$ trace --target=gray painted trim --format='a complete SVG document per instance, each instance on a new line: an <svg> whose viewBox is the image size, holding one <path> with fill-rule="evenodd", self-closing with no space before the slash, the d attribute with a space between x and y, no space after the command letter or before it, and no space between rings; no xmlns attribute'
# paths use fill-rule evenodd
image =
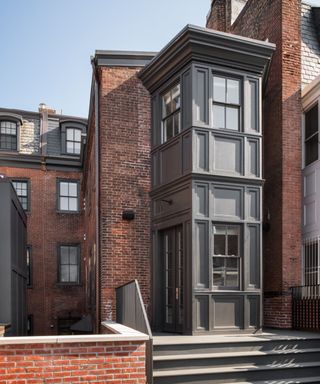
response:
<svg viewBox="0 0 320 384"><path fill-rule="evenodd" d="M168 45L163 48L160 52L141 72L139 76L148 90L152 93L163 82L183 67L191 60L199 60L203 63L207 62L219 64L228 63L239 69L244 69L260 75L264 74L271 59L272 54L275 49L275 45L270 43L216 31L191 25L187 25Z"/></svg>
<svg viewBox="0 0 320 384"><path fill-rule="evenodd" d="M155 52L150 52L128 51L116 51L100 50L96 50L95 55L93 59L97 66L113 66L136 67L143 67L149 63L153 59L157 53Z"/></svg>

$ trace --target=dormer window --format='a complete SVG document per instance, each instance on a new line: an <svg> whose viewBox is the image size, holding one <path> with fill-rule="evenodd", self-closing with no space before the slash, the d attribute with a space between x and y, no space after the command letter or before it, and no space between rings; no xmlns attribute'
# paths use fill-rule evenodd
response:
<svg viewBox="0 0 320 384"><path fill-rule="evenodd" d="M69 154L80 155L81 149L81 130L77 128L69 127L66 130L66 153Z"/></svg>
<svg viewBox="0 0 320 384"><path fill-rule="evenodd" d="M180 104L181 106L180 97L180 84L177 84L162 96L162 143L167 141L176 135L180 133L181 129L181 119Z"/></svg>
<svg viewBox="0 0 320 384"><path fill-rule="evenodd" d="M0 149L3 150L12 151L16 151L17 149L17 123L12 121L0 121Z"/></svg>

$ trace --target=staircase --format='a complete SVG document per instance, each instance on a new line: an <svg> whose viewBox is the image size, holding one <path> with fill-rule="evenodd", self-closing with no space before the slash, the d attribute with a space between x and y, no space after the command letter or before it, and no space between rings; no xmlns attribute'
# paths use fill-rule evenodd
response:
<svg viewBox="0 0 320 384"><path fill-rule="evenodd" d="M173 384L177 383L196 384L240 383L271 384L320 383L320 334L300 332L271 331L273 332L265 332L255 336L249 335L227 336L155 336L153 340L154 344L153 353L153 376L154 384Z"/></svg>

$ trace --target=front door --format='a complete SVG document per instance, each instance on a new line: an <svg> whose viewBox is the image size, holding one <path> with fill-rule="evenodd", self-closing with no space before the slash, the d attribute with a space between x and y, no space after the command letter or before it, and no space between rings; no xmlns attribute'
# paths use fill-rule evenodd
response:
<svg viewBox="0 0 320 384"><path fill-rule="evenodd" d="M163 331L168 332L182 332L183 312L183 234L182 227L181 225L162 231L161 240L163 275L163 312Z"/></svg>

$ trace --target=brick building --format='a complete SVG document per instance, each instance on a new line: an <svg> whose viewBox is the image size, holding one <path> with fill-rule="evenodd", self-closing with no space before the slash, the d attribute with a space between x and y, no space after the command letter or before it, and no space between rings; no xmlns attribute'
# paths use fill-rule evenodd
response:
<svg viewBox="0 0 320 384"><path fill-rule="evenodd" d="M301 253L303 224L302 201L310 196L301 196L301 158L309 149L302 150L301 127L302 110L308 112L317 98L318 83L311 83L320 73L320 55L318 10L297 0L213 0L207 19L207 29L187 25L160 53L97 51L92 62L93 72L88 121L56 114L42 106L37 113L0 109L1 136L0 172L11 178L27 211L29 255L32 275L28 297L30 319L36 334L64 332L73 323L90 313L94 332L99 330L101 320L115 319L116 305L115 289L133 279L138 279L154 329L185 333L254 330L262 325L283 328L292 327L292 287L305 284L305 254L316 249L310 234L304 235L309 247ZM311 266L316 273L320 271L319 263ZM305 86L303 102L300 94Z"/></svg>

